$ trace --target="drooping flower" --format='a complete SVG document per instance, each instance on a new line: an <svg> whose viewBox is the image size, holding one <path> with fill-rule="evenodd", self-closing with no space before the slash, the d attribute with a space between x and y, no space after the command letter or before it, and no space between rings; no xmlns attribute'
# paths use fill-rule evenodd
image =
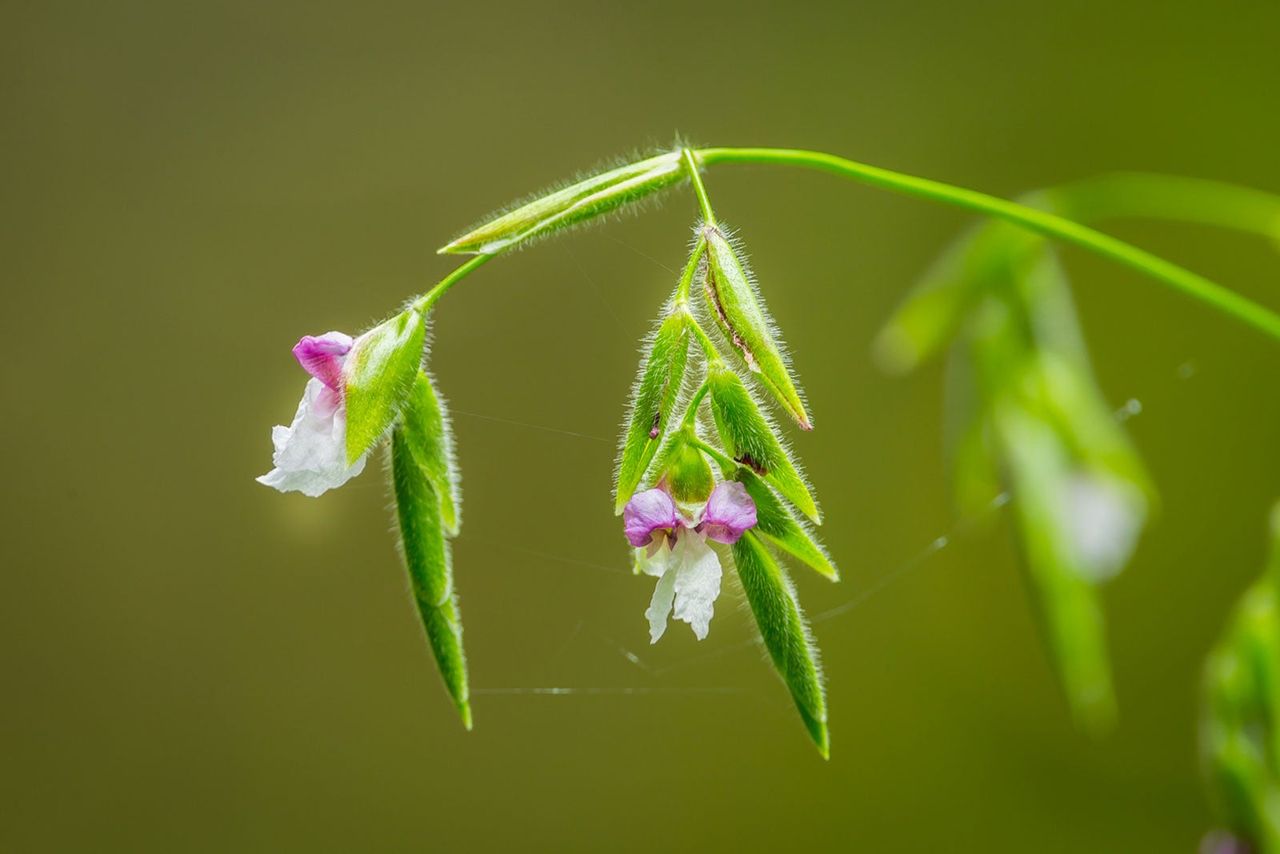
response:
<svg viewBox="0 0 1280 854"><path fill-rule="evenodd" d="M722 571L718 556L706 541L732 544L757 522L756 506L742 485L736 482L724 482L715 487L706 504L693 519L684 517L670 495L659 487L634 495L624 509L624 528L629 542L638 549L636 564L639 570L658 579L646 616L649 622L651 643L656 643L665 632L669 617L689 623L699 641L706 637L719 593Z"/></svg>
<svg viewBox="0 0 1280 854"><path fill-rule="evenodd" d="M293 354L312 378L308 381L291 426L274 426L272 433L274 469L267 474L257 478L258 482L283 492L297 491L313 498L344 484L364 469L367 453L349 465L346 456L346 414L343 396L343 371L347 358L355 343L351 337L341 332L329 332L320 336L305 336L293 349Z"/></svg>

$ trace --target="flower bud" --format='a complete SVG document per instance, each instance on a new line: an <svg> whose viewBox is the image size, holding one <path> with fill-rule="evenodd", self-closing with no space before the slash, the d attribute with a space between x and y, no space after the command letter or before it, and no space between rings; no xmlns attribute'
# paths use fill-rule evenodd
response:
<svg viewBox="0 0 1280 854"><path fill-rule="evenodd" d="M682 434L676 434L664 448L660 466L660 482L665 483L672 497L681 504L701 504L707 501L715 485L712 470L702 452L685 440Z"/></svg>
<svg viewBox="0 0 1280 854"><path fill-rule="evenodd" d="M680 151L674 151L604 172L564 188L547 193L530 202L486 222L437 251L441 254L496 254L528 240L590 219L640 199L679 180L683 175Z"/></svg>

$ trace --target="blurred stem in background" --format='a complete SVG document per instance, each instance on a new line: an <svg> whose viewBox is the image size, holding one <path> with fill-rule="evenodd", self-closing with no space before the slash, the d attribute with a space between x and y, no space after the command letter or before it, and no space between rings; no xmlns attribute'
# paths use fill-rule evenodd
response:
<svg viewBox="0 0 1280 854"><path fill-rule="evenodd" d="M1227 629L1207 662L1204 685L1204 709L1201 730L1202 758L1214 805L1230 836L1214 840L1205 847L1214 853L1239 850L1240 841L1265 854L1280 852L1280 503L1271 513L1271 552L1269 566L1260 579L1244 594Z"/></svg>

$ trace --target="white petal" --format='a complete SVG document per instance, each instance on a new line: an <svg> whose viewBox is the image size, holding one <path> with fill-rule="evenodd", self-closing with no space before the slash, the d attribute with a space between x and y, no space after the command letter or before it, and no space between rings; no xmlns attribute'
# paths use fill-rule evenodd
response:
<svg viewBox="0 0 1280 854"><path fill-rule="evenodd" d="M680 537L674 550L675 568L669 575L675 575L675 590L674 617L689 623L698 639L703 639L707 636L714 609L714 603L719 594L722 572L718 557L701 536L687 530Z"/></svg>
<svg viewBox="0 0 1280 854"><path fill-rule="evenodd" d="M1139 491L1127 483L1094 474L1076 474L1067 483L1062 502L1067 530L1082 570L1094 581L1113 577L1129 558L1146 515L1145 500Z"/></svg>
<svg viewBox="0 0 1280 854"><path fill-rule="evenodd" d="M672 564L672 551L670 537L662 536L660 541L657 545L635 549L634 569L637 573L641 573L655 577L662 577Z"/></svg>
<svg viewBox="0 0 1280 854"><path fill-rule="evenodd" d="M277 426L272 430L274 470L256 480L282 492L297 491L314 498L328 490L342 485L362 471L368 454L362 456L349 467L346 462L346 426L345 409L338 403L336 395L319 380L314 378L308 381L292 423L289 427Z"/></svg>
<svg viewBox="0 0 1280 854"><path fill-rule="evenodd" d="M665 632L669 615L671 611L675 592L676 573L669 572L662 575L657 582L649 608L645 611L645 616L649 621L651 644L657 642Z"/></svg>

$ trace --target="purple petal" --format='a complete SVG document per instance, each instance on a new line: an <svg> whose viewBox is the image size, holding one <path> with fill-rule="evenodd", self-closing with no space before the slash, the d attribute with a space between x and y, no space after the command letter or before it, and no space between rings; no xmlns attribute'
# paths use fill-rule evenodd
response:
<svg viewBox="0 0 1280 854"><path fill-rule="evenodd" d="M727 544L735 543L744 532L757 524L757 507L742 484L734 481L726 481L716 486L709 498L698 531L714 541Z"/></svg>
<svg viewBox="0 0 1280 854"><path fill-rule="evenodd" d="M341 374L343 363L354 342L352 338L340 332L329 332L319 336L304 336L293 349L293 354L305 370L335 392L340 392L342 387Z"/></svg>
<svg viewBox="0 0 1280 854"><path fill-rule="evenodd" d="M673 529L681 524L674 501L665 491L655 488L638 493L631 498L624 510L624 531L629 542L635 547L639 548L649 544L653 538L653 531L661 529Z"/></svg>

